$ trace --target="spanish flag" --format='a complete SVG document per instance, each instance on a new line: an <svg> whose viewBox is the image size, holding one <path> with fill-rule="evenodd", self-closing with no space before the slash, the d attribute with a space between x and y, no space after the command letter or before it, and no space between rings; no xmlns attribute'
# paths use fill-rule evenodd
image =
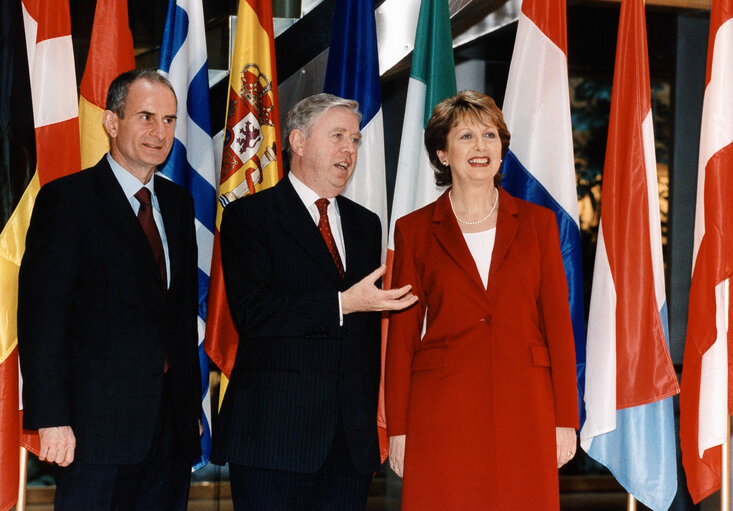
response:
<svg viewBox="0 0 733 511"><path fill-rule="evenodd" d="M81 145L81 169L94 166L109 149L108 139L102 125L102 114L105 108L107 90L112 80L121 73L135 68L134 51L132 35L128 23L128 11L127 0L97 0L88 56L84 73L81 80L79 106L79 118Z"/></svg>
<svg viewBox="0 0 733 511"><path fill-rule="evenodd" d="M237 198L271 187L281 179L283 173L280 135L272 9L270 0L242 0L239 4L234 49L231 66L226 125L218 199L205 340L205 350L224 375L220 392L220 403L235 361L238 338L227 303L221 265L219 229L224 207Z"/></svg>
<svg viewBox="0 0 733 511"><path fill-rule="evenodd" d="M18 272L25 245L25 236L36 195L43 184L53 179L80 170L79 134L75 68L71 36L69 5L64 1L22 0L22 15L25 35L35 137L36 169L20 200L0 234L0 362L0 506L0 510L8 510L16 503L19 479L19 443L37 450L37 436L22 434L20 429L22 408L18 370L16 317L17 311ZM13 11L9 17L2 16L3 24L20 26L10 18L20 18L21 13ZM16 62L12 70L18 74L27 72Z"/></svg>

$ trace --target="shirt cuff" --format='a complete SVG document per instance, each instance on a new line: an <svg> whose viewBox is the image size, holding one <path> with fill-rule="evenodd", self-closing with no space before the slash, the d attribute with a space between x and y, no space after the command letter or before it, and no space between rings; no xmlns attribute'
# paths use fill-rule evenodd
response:
<svg viewBox="0 0 733 511"><path fill-rule="evenodd" d="M338 294L339 314L339 326L343 326L343 315L341 297L341 293L339 290Z"/></svg>

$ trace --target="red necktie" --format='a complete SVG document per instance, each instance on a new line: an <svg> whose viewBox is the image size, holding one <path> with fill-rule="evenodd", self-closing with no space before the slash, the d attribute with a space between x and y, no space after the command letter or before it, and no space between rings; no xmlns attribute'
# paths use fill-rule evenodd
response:
<svg viewBox="0 0 733 511"><path fill-rule="evenodd" d="M138 219L144 231L149 243L159 270L162 281L162 287L164 294L167 290L167 277L165 257L161 238L152 214L151 193L148 188L142 187L134 196L140 203L140 207L138 211ZM164 373L167 373L169 369L169 363L167 353L164 353Z"/></svg>
<svg viewBox="0 0 733 511"><path fill-rule="evenodd" d="M137 216L150 245L162 279L162 285L164 292L167 288L167 278L165 257L161 238L152 214L151 195L149 188L143 187L134 196L140 203L140 207Z"/></svg>
<svg viewBox="0 0 733 511"><path fill-rule="evenodd" d="M320 216L318 224L319 229L335 263L340 276L343 280L345 274L344 268L331 229L327 213L327 209L329 204L329 200L325 198L320 198L315 203L318 209Z"/></svg>

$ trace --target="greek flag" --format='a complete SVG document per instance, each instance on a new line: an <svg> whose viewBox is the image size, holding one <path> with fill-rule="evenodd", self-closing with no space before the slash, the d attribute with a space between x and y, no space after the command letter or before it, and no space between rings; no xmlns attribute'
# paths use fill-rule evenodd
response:
<svg viewBox="0 0 733 511"><path fill-rule="evenodd" d="M194 198L199 271L199 306L198 310L199 354L202 379L203 419L204 432L201 438L202 457L194 463L194 470L208 464L211 446L209 378L208 357L204 350L204 341L206 309L215 225L216 178L214 151L210 122L208 70L203 11L201 0L170 0L160 53L159 72L168 78L174 87L178 100L177 122L174 142L169 158L161 170L162 174L188 190Z"/></svg>

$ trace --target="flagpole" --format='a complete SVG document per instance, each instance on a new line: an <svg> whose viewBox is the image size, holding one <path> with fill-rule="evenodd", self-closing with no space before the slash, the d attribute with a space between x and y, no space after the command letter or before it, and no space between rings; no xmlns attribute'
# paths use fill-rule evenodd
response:
<svg viewBox="0 0 733 511"><path fill-rule="evenodd" d="M722 446L721 461L721 487L720 491L721 499L721 511L730 511L730 417L726 412L726 430L725 441ZM729 313L728 315L730 284L730 278L725 280L724 293L724 306L726 325L726 332L729 332Z"/></svg>
<svg viewBox="0 0 733 511"><path fill-rule="evenodd" d="M27 475L28 453L27 448L20 446L19 456L20 458L20 472L17 503L16 507L16 511L25 511L27 484Z"/></svg>
<svg viewBox="0 0 733 511"><path fill-rule="evenodd" d="M631 493L627 493L627 511L636 511L637 509L636 500Z"/></svg>

